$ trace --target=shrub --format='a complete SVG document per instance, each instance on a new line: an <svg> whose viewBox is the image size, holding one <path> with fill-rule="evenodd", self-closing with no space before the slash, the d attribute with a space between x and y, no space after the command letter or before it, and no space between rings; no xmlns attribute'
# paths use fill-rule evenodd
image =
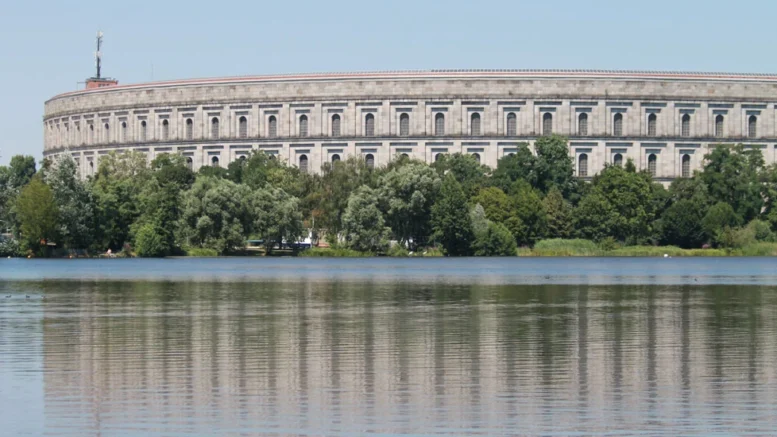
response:
<svg viewBox="0 0 777 437"><path fill-rule="evenodd" d="M162 257L168 255L168 248L166 242L166 238L162 230L152 224L146 224L139 229L135 236L135 251L138 256L143 257Z"/></svg>
<svg viewBox="0 0 777 437"><path fill-rule="evenodd" d="M474 254L477 256L515 256L517 251L517 246L514 238L512 234L503 224L499 223L489 222L486 231L477 235L473 244Z"/></svg>
<svg viewBox="0 0 777 437"><path fill-rule="evenodd" d="M407 257L411 255L408 250L400 244L395 244L390 246L386 252L386 255L390 257Z"/></svg>
<svg viewBox="0 0 777 437"><path fill-rule="evenodd" d="M19 244L18 240L13 239L9 238L0 237L0 257L19 257L24 255Z"/></svg>

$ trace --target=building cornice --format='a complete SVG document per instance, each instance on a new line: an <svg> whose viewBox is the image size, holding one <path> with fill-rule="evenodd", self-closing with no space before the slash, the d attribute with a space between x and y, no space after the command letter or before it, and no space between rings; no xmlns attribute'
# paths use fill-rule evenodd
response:
<svg viewBox="0 0 777 437"><path fill-rule="evenodd" d="M57 95L48 100L47 103L61 98L82 95L112 93L131 90L160 89L166 88L217 85L235 85L263 83L386 80L439 80L452 79L509 80L553 79L560 80L601 80L624 81L636 80L649 81L697 81L720 82L750 82L777 83L777 74L765 73L682 72L626 70L622 71L614 70L426 70L420 71L337 72L332 73L281 74L271 75L191 79L152 82L122 85L69 92Z"/></svg>

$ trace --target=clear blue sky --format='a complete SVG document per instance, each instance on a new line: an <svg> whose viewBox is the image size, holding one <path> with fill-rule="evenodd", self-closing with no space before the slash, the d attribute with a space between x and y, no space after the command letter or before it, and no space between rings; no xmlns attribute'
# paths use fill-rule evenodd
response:
<svg viewBox="0 0 777 437"><path fill-rule="evenodd" d="M76 89L76 83L93 74L94 35L99 28L105 33L104 73L126 83L147 81L154 80L273 73L450 68L566 68L679 70L777 73L777 33L774 29L777 1L631 1L468 0L312 1L299 0L209 1L43 1L4 1L0 17L0 164L7 164L13 154L42 155L42 117L44 101L55 94Z"/></svg>

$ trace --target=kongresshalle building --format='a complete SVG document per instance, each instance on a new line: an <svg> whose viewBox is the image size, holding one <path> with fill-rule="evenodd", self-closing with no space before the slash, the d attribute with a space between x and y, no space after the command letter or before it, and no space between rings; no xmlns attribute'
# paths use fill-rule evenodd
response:
<svg viewBox="0 0 777 437"><path fill-rule="evenodd" d="M774 163L777 144L777 75L627 71L491 70L437 70L359 73L301 74L187 80L121 85L109 79L89 79L86 89L56 96L45 102L44 129L44 157L69 152L76 160L83 176L95 173L100 157L112 151L136 150L147 154L150 160L162 153L181 153L194 170L204 166L224 166L256 150L281 158L305 171L318 172L322 164L354 156L364 159L370 165L381 166L403 154L430 163L443 154L466 153L494 168L500 158L543 135L560 134L569 138L569 150L578 177L589 177L610 164L620 164L629 159L661 181L687 176L700 167L709 148L721 143L739 143L762 150L767 163Z"/></svg>

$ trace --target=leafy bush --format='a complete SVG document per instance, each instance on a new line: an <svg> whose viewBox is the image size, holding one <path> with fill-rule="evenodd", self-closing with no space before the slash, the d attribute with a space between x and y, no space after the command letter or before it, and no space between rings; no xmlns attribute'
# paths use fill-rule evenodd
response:
<svg viewBox="0 0 777 437"><path fill-rule="evenodd" d="M14 239L0 237L0 257L20 257L24 255L18 241Z"/></svg>
<svg viewBox="0 0 777 437"><path fill-rule="evenodd" d="M407 257L411 255L408 250L400 244L395 244L390 246L386 252L386 255L390 257Z"/></svg>
<svg viewBox="0 0 777 437"><path fill-rule="evenodd" d="M146 224L139 229L135 236L135 251L138 256L143 257L162 257L168 255L168 249L165 236L162 230L151 224Z"/></svg>
<svg viewBox="0 0 777 437"><path fill-rule="evenodd" d="M517 247L514 236L504 225L499 223L489 222L486 231L477 235L473 244L474 254L477 256L516 256Z"/></svg>

